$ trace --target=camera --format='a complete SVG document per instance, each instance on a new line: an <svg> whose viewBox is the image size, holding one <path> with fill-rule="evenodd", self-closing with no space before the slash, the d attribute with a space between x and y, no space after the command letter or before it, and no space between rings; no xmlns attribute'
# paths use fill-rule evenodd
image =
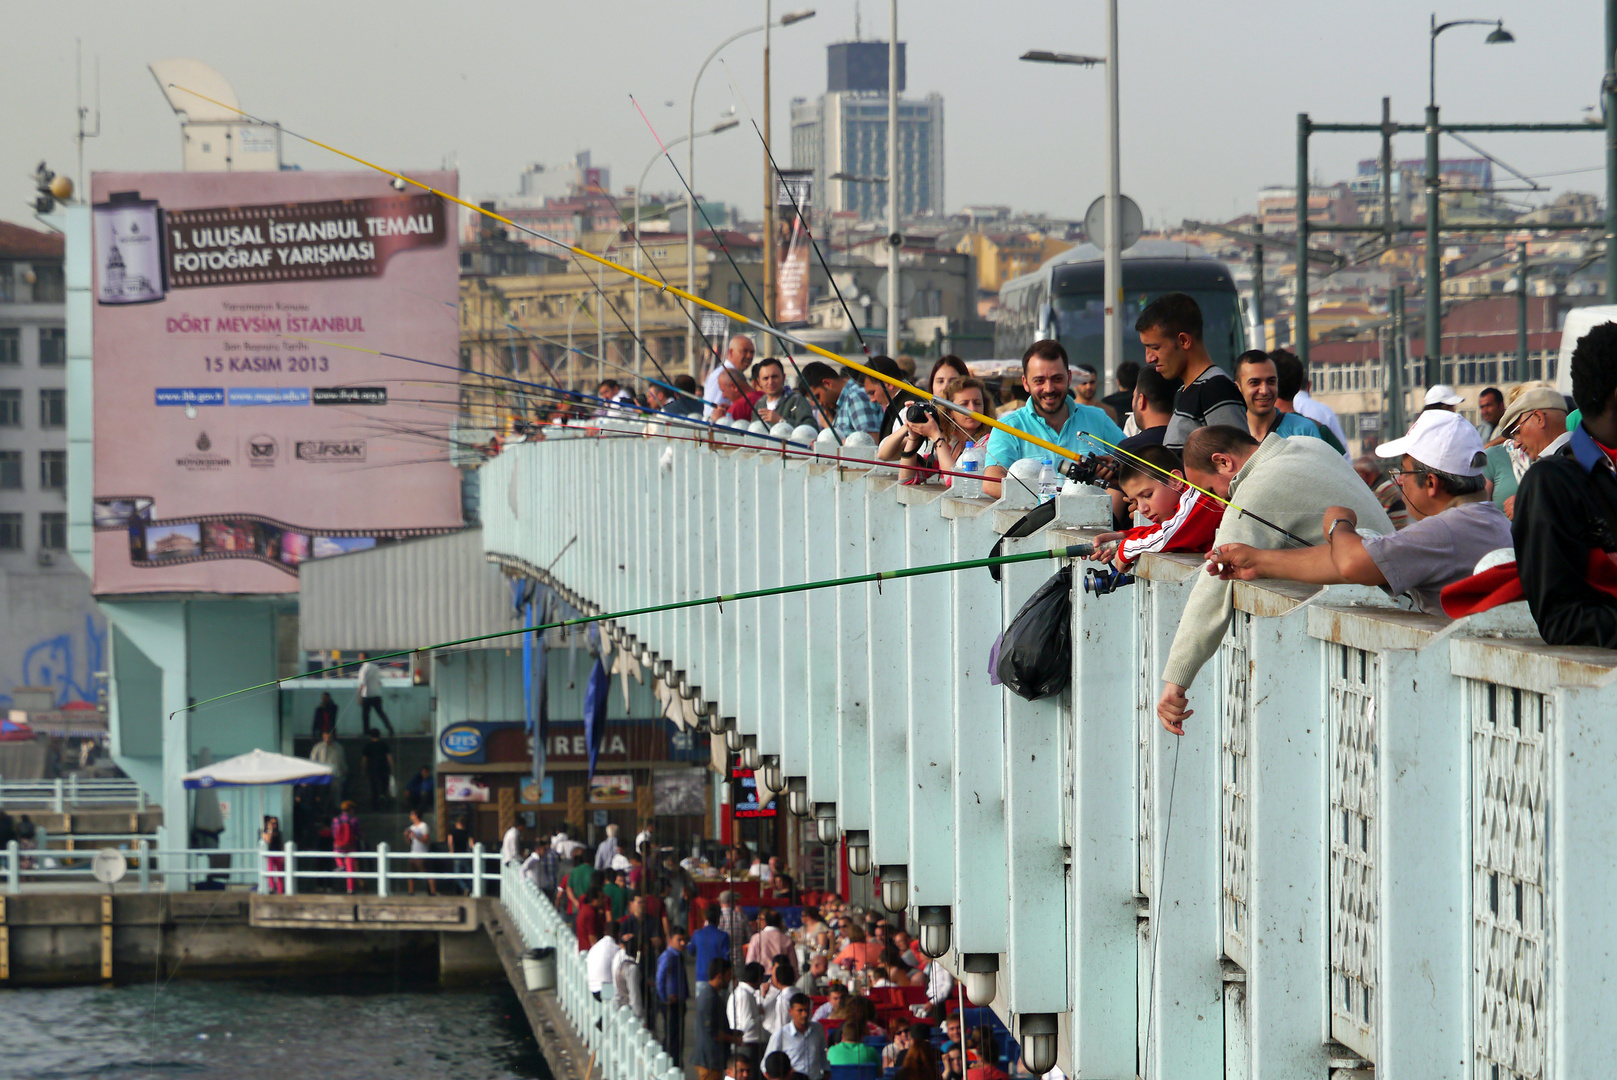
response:
<svg viewBox="0 0 1617 1080"><path fill-rule="evenodd" d="M1116 569L1092 567L1086 569L1083 584L1084 591L1095 596L1101 596L1114 592L1123 587L1134 583L1135 579L1133 575Z"/></svg>
<svg viewBox="0 0 1617 1080"><path fill-rule="evenodd" d="M1108 456L1093 454L1080 461L1065 460L1061 463L1060 470L1067 478L1077 483L1101 487L1108 487L1111 474L1115 468L1115 462Z"/></svg>
<svg viewBox="0 0 1617 1080"><path fill-rule="evenodd" d="M935 407L927 403L919 402L912 402L905 405L902 416L903 420L907 423L915 425L925 424L929 419L936 419L937 415Z"/></svg>

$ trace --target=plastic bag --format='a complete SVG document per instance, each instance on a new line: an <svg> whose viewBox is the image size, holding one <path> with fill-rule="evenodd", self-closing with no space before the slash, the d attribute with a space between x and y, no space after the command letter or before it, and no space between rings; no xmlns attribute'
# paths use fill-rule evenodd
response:
<svg viewBox="0 0 1617 1080"><path fill-rule="evenodd" d="M1058 693L1068 685L1071 675L1071 608L1072 570L1070 564L1054 574L1025 602L1001 637L996 672L1000 681L1014 693L1028 700L1035 700Z"/></svg>

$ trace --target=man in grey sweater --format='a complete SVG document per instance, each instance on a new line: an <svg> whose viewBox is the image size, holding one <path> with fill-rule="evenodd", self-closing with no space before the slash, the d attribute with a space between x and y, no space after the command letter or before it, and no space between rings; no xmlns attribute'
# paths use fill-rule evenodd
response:
<svg viewBox="0 0 1617 1080"><path fill-rule="evenodd" d="M1229 502L1214 545L1243 544L1259 548L1276 548L1290 544L1274 527L1257 522L1254 514L1314 545L1325 541L1320 519L1327 506L1345 507L1355 513L1360 527L1384 536L1395 531L1379 501L1343 458L1319 439L1285 439L1272 434L1260 444L1244 429L1216 426L1192 431L1184 446L1185 477ZM1203 665L1215 654L1233 613L1234 582L1215 577L1213 573L1197 577L1162 672L1164 687L1156 710L1166 730L1182 736L1184 720L1194 712L1188 708L1187 690Z"/></svg>

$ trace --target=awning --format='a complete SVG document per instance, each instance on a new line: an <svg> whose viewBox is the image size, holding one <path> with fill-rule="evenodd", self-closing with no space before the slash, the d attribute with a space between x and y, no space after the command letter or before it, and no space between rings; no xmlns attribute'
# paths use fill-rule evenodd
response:
<svg viewBox="0 0 1617 1080"><path fill-rule="evenodd" d="M329 766L303 759L257 749L248 753L196 769L183 775L183 786L188 789L277 785L329 784L333 772Z"/></svg>
<svg viewBox="0 0 1617 1080"><path fill-rule="evenodd" d="M381 652L408 649L437 642L514 629L517 624L507 577L486 559L478 528L456 533L420 539L307 562L300 569L299 632L301 649Z"/></svg>

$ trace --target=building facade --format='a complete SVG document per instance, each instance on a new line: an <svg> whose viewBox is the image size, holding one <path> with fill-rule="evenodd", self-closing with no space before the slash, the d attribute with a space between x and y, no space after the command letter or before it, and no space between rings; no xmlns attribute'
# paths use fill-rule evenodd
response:
<svg viewBox="0 0 1617 1080"><path fill-rule="evenodd" d="M67 557L67 389L64 262L64 243L59 235L0 222L0 707L9 707L14 688L48 686L58 707L71 702L97 702L100 687L95 674L105 669L106 627L91 598L89 578Z"/></svg>
<svg viewBox="0 0 1617 1080"><path fill-rule="evenodd" d="M899 216L905 219L944 213L944 120L942 96L934 93L920 99L898 99L898 155L896 185L869 181L887 178L888 105L885 43L857 42L830 46L827 92L815 100L797 99L792 102L791 139L792 168L813 170L817 205L825 212L854 211L863 220L881 219L886 216L889 187L897 186ZM843 64L839 78L838 55L863 58L857 65ZM865 179L861 181L830 181L838 172ZM900 91L903 87L904 55L900 42Z"/></svg>

